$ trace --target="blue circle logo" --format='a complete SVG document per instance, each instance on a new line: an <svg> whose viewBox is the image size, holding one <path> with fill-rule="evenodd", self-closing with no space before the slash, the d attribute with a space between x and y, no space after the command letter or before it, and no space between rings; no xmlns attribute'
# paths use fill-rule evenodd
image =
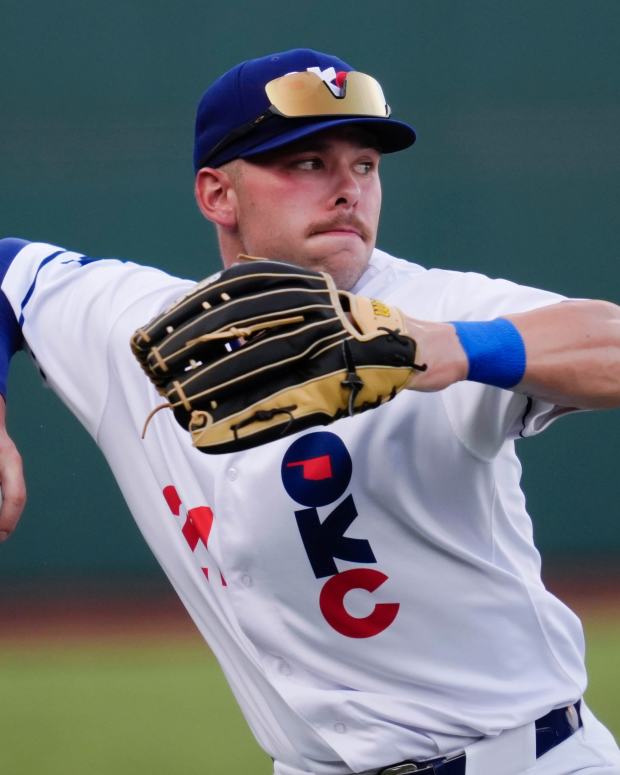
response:
<svg viewBox="0 0 620 775"><path fill-rule="evenodd" d="M288 449L282 461L281 472L283 484L288 494L297 502L305 506L314 507L324 506L334 501L344 493L350 482L352 471L352 461L349 453L341 439L335 434L328 432L313 432L305 435L295 441Z"/></svg>

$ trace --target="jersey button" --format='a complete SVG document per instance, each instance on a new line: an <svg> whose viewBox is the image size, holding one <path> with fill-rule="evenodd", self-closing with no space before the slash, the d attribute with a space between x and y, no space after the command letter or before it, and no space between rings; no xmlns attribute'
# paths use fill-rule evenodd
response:
<svg viewBox="0 0 620 775"><path fill-rule="evenodd" d="M344 734L346 731L346 726L343 722L339 722L335 724L334 725L334 731L338 733L339 734Z"/></svg>
<svg viewBox="0 0 620 775"><path fill-rule="evenodd" d="M292 669L290 665L283 659L278 659L278 671L281 675L286 676L290 676L292 673Z"/></svg>
<svg viewBox="0 0 620 775"><path fill-rule="evenodd" d="M237 479L238 475L238 472L236 468L232 467L227 470L227 474L226 474L229 481L233 482Z"/></svg>
<svg viewBox="0 0 620 775"><path fill-rule="evenodd" d="M241 583L247 588L249 588L253 586L253 581L252 577L248 574L244 574L241 578Z"/></svg>

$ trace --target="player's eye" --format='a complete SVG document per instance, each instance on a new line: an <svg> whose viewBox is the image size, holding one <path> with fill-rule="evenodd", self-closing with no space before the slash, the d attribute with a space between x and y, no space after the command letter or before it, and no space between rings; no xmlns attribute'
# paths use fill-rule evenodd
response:
<svg viewBox="0 0 620 775"><path fill-rule="evenodd" d="M356 170L359 174L366 175L370 174L373 170L375 168L375 164L371 161L361 161L356 164Z"/></svg>
<svg viewBox="0 0 620 775"><path fill-rule="evenodd" d="M294 165L297 169L304 170L314 170L321 169L323 165L321 159L314 157L310 158L297 159L294 163Z"/></svg>

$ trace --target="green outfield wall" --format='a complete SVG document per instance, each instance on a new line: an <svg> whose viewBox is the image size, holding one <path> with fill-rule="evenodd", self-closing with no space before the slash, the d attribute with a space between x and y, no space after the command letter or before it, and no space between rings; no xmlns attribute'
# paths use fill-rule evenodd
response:
<svg viewBox="0 0 620 775"><path fill-rule="evenodd" d="M97 256L112 255L152 264L197 279L219 267L215 240L193 204L191 154L193 113L199 94L214 77L240 59L301 45L330 51L380 78L396 116L412 122L419 138L414 149L383 161L384 211L379 242L384 249L423 264L483 272L577 296L620 300L619 222L620 184L620 4L615 0L470 0L412 0L315 2L298 5L276 0L261 3L127 0L123 2L0 0L0 234L53 242ZM40 380L26 355L17 356L10 383L10 427L25 458L30 497L21 528L0 550L0 577L5 585L35 578L120 578L158 574L92 441ZM557 423L539 438L520 442L525 486L539 544L548 558L581 567L617 566L620 555L620 412L575 415Z"/></svg>

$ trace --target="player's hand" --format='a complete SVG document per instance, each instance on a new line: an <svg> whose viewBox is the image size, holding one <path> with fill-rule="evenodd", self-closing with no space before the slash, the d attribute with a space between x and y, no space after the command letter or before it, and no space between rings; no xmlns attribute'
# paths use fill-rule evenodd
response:
<svg viewBox="0 0 620 775"><path fill-rule="evenodd" d="M14 443L8 434L6 428L6 409L4 399L0 396L0 487L2 495L2 504L0 510L0 542L5 541L14 530L24 509L26 501L26 488L21 457Z"/></svg>
<svg viewBox="0 0 620 775"><path fill-rule="evenodd" d="M418 391L429 392L439 391L457 382L467 378L468 368L468 362L467 357L460 343L453 324L422 321L405 316L405 321L407 334L415 340L427 366L426 370L422 372L415 372L406 388Z"/></svg>

